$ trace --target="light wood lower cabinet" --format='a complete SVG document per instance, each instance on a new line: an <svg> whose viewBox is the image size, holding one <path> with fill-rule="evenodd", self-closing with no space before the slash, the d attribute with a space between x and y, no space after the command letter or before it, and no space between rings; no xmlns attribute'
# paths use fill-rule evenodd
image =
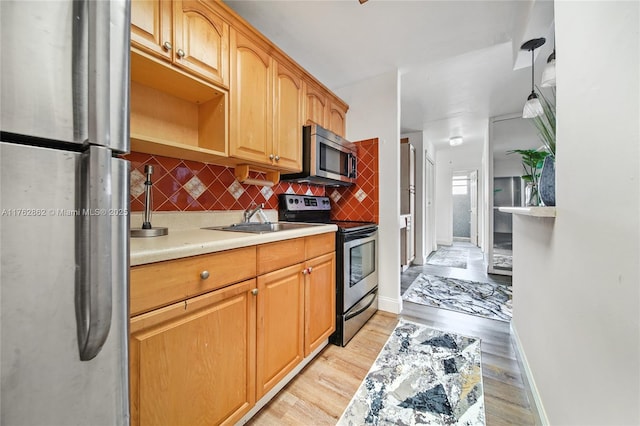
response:
<svg viewBox="0 0 640 426"><path fill-rule="evenodd" d="M335 308L336 289L335 278L335 254L333 252L307 261L305 265L305 287L304 291L305 299L305 324L304 355L307 356L320 346L335 330L336 321Z"/></svg>
<svg viewBox="0 0 640 426"><path fill-rule="evenodd" d="M304 356L303 346L304 340L304 306L303 263L288 267L258 277L257 336L257 399L259 399L301 362Z"/></svg>
<svg viewBox="0 0 640 426"><path fill-rule="evenodd" d="M335 329L335 234L322 234L309 237L267 244L258 247L257 253L258 273L265 273L258 277L257 373L257 400L271 389L306 357L326 341ZM291 266L281 267L293 262L300 262Z"/></svg>
<svg viewBox="0 0 640 426"><path fill-rule="evenodd" d="M258 245L189 258L133 267L131 274L130 309L134 316L130 319L130 376L131 424L135 426L234 424L253 408L255 404L326 341L335 328L335 235L329 233Z"/></svg>
<svg viewBox="0 0 640 426"><path fill-rule="evenodd" d="M255 309L256 297L252 293L256 283L253 279L131 318L130 357L131 395L131 425L207 425L236 422L255 404Z"/></svg>

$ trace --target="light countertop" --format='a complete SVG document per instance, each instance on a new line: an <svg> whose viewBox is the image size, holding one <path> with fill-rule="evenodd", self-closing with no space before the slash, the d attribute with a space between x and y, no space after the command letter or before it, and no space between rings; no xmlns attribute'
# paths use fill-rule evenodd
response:
<svg viewBox="0 0 640 426"><path fill-rule="evenodd" d="M181 226L169 227L169 233L165 236L142 238L130 238L130 265L133 266L156 262L169 260L243 247L267 243L289 239L337 231L337 225L310 224L309 227L259 234L213 230L183 227ZM153 226L164 226L164 223L152 222ZM195 225L199 221L190 221ZM214 226L219 226L218 222Z"/></svg>

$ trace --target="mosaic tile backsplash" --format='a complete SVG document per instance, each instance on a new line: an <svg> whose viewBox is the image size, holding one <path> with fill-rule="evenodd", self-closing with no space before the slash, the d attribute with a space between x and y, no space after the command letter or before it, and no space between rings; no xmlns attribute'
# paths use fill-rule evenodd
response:
<svg viewBox="0 0 640 426"><path fill-rule="evenodd" d="M148 164L155 166L152 178L152 211L244 210L254 203L264 203L266 209L278 209L278 193L293 193L303 195L331 195L335 219L342 220L363 220L377 222L378 213L377 162L377 139L358 143L358 177L356 186L336 189L313 185L282 182L272 187L240 184L235 178L233 168L134 152L123 157L131 162L131 211L140 212L144 210L144 167ZM264 180L266 175L251 171L250 177Z"/></svg>
<svg viewBox="0 0 640 426"><path fill-rule="evenodd" d="M272 187L240 184L235 178L233 168L141 153L133 152L123 157L131 162L131 210L142 212L144 208L144 167L148 164L155 166L152 178L152 201L153 211L196 211L219 210L244 210L254 203L264 203L267 209L278 209L278 193L291 193L311 195L325 195L324 187L311 185L282 182ZM265 179L264 174L251 172L250 178Z"/></svg>
<svg viewBox="0 0 640 426"><path fill-rule="evenodd" d="M337 220L347 220L373 222L378 223L379 216L379 195L378 190L379 186L378 151L378 139L370 139L357 142L358 152L358 159L356 184L348 187L340 188L326 188L326 195L332 199L332 219Z"/></svg>

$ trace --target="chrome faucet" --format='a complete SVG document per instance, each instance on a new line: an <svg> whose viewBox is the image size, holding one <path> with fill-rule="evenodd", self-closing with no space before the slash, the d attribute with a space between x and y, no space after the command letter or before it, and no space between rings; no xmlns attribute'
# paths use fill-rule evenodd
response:
<svg viewBox="0 0 640 426"><path fill-rule="evenodd" d="M243 214L243 223L249 223L251 218L256 214L260 217L264 224L270 222L262 209L264 208L264 203L257 205L256 203L252 203L250 207L245 210Z"/></svg>

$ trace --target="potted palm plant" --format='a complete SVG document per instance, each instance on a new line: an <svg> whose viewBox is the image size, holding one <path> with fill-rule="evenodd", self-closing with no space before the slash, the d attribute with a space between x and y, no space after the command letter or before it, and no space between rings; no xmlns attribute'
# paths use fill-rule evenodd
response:
<svg viewBox="0 0 640 426"><path fill-rule="evenodd" d="M540 204L538 184L542 169L544 160L549 154L546 150L524 149L526 150L519 149L508 151L508 154L516 153L521 155L522 159L522 165L525 173L520 177L526 182L525 193L526 206L537 206Z"/></svg>
<svg viewBox="0 0 640 426"><path fill-rule="evenodd" d="M537 185L540 197L545 206L555 206L555 163L556 141L556 113L554 101L547 97L539 90L540 96L540 101L543 108L543 114L530 119L538 131L539 136L548 154L544 160ZM551 98L555 101L555 89L551 87Z"/></svg>

